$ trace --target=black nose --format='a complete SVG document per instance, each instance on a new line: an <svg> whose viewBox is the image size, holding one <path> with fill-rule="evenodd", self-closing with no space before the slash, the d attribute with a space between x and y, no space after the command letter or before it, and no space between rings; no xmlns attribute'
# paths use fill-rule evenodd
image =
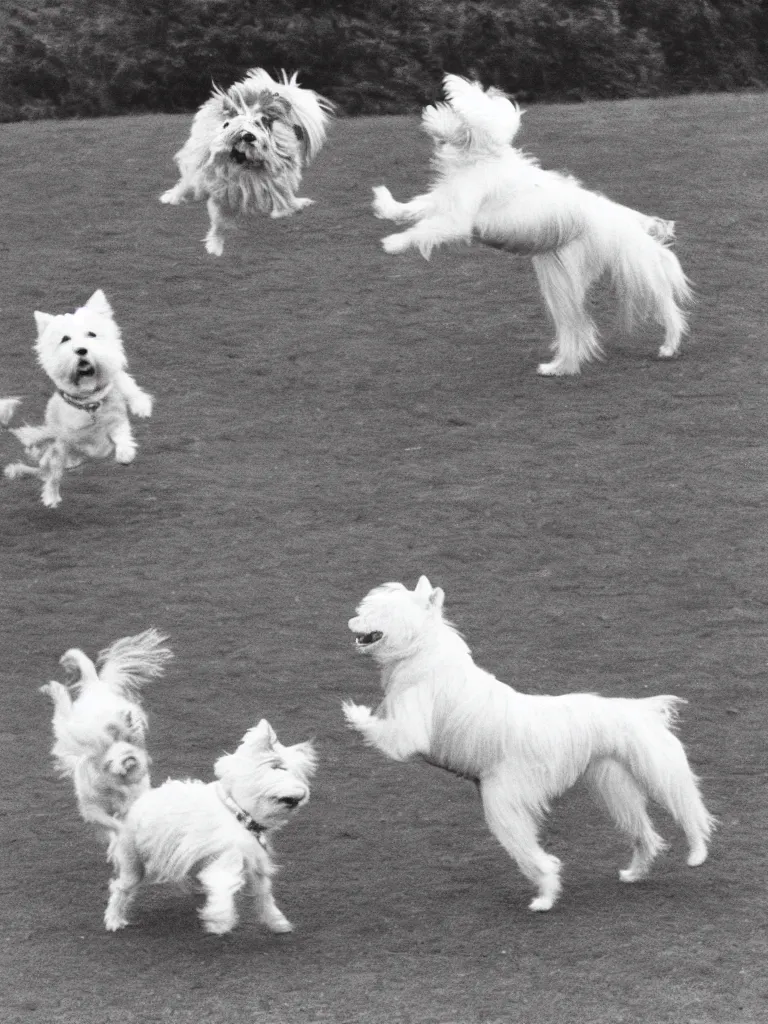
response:
<svg viewBox="0 0 768 1024"><path fill-rule="evenodd" d="M255 135L249 132L245 132L241 137L243 141L247 143L251 143L255 141Z"/></svg>
<svg viewBox="0 0 768 1024"><path fill-rule="evenodd" d="M86 356L88 351L87 348L79 348L75 350L75 354L79 355L80 356Z"/></svg>
<svg viewBox="0 0 768 1024"><path fill-rule="evenodd" d="M300 802L302 798L296 797L281 797L279 802L291 808L295 808Z"/></svg>

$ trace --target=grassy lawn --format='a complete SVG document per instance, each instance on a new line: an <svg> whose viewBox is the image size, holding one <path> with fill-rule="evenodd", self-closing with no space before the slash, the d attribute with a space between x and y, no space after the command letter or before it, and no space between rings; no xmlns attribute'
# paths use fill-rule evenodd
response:
<svg viewBox="0 0 768 1024"><path fill-rule="evenodd" d="M389 228L370 215L370 186L385 183L400 200L425 186L429 149L414 117L339 121L302 190L318 204L290 221L255 220L231 237L220 261L204 254L204 207L165 208L155 198L175 181L171 157L186 136L190 118L165 116L0 125L2 394L24 394L23 414L37 422L50 389L33 356L33 310L65 312L102 286L113 304L135 376L157 398L156 415L135 425L141 451L132 467L90 464L67 477L59 510L44 510L33 482L2 483L2 621L3 1021L7 1024L295 1024L316 1021L343 1024L752 1024L768 1017L765 863L768 379L764 171L768 134L768 94L531 108L521 142L548 166L564 167L613 198L678 222L678 254L698 293L690 343L675 363L656 361L656 332L618 339L604 295L597 298L609 356L577 379L545 380L535 375L551 336L529 261L472 246L392 259L377 244ZM483 665L519 689L541 693L591 690L624 697L673 692L688 700L680 732L720 827L707 865L689 871L681 834L661 813L655 815L671 846L646 883L629 888L616 877L628 854L606 817L579 789L560 802L546 827L546 846L565 860L563 900L546 916L527 912L528 886L485 828L473 787L424 765L395 765L362 745L342 724L341 698L375 704L379 679L353 652L345 623L368 588L391 578L412 586L422 572L447 591L447 609ZM153 625L169 633L177 659L147 693L155 778L211 775L212 762L263 715L286 743L315 736L322 757L311 804L278 839L277 901L296 925L295 935L275 939L247 918L224 939L205 936L194 918L198 897L159 887L140 896L132 928L112 936L101 927L109 869L49 762L50 707L36 687L57 675L57 659L70 645L95 650ZM3 437L3 463L18 456L14 437Z"/></svg>

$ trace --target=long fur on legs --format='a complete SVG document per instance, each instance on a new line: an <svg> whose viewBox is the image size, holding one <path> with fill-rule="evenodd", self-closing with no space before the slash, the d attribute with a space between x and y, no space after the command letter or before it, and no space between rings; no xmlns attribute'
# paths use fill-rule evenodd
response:
<svg viewBox="0 0 768 1024"><path fill-rule="evenodd" d="M520 124L521 110L502 93L454 75L444 76L446 102L427 107L422 114L423 127L436 144L432 164L436 175L430 191L399 204L384 185L374 189L374 215L411 227L383 238L384 251L396 255L416 247L427 260L435 247L448 243L478 241L510 252L532 256L542 295L555 326L554 359L539 366L541 375L577 374L585 363L604 354L595 323L586 309L590 288L603 277L612 283L626 328L639 321L652 319L665 330L659 356L667 359L677 354L688 323L683 308L691 302L692 292L678 260L668 247L674 236L674 223L648 216L583 188L573 176L542 169L534 159L511 146Z"/></svg>
<svg viewBox="0 0 768 1024"><path fill-rule="evenodd" d="M369 592L349 622L358 651L371 656L380 665L384 699L376 712L348 701L342 707L348 724L387 756L398 761L415 756L477 782L488 826L536 890L531 910L550 910L560 891L560 860L540 847L537 831L552 801L584 777L601 798L618 827L629 837L633 858L619 876L626 883L644 878L664 844L647 815L646 804L650 798L666 809L684 830L689 846L688 865L704 863L714 820L706 809L682 744L672 731L681 699L666 695L638 699L610 698L584 693L548 696L521 694L476 665L464 640L442 614L444 593L422 576L413 592L398 583L388 583Z"/></svg>

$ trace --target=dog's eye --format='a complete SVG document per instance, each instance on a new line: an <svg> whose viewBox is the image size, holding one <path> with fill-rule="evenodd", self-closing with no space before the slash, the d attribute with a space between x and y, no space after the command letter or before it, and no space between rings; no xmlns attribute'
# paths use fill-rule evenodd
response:
<svg viewBox="0 0 768 1024"><path fill-rule="evenodd" d="M71 340L70 336L69 336L64 335L61 339L61 343L69 342Z"/></svg>
<svg viewBox="0 0 768 1024"><path fill-rule="evenodd" d="M269 131L276 120L276 117L266 116L263 119L263 126Z"/></svg>
<svg viewBox="0 0 768 1024"><path fill-rule="evenodd" d="M229 121L225 121L222 126L223 128L227 128L229 125Z"/></svg>
<svg viewBox="0 0 768 1024"><path fill-rule="evenodd" d="M95 338L96 336L95 332L89 331L87 333L88 338L89 337Z"/></svg>

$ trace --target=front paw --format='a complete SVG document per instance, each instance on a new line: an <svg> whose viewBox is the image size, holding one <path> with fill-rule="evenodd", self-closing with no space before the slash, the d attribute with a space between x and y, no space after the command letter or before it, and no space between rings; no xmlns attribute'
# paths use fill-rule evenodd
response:
<svg viewBox="0 0 768 1024"><path fill-rule="evenodd" d="M373 718L370 707L358 705L349 700L342 703L342 710L348 726L362 732Z"/></svg>
<svg viewBox="0 0 768 1024"><path fill-rule="evenodd" d="M108 906L105 913L104 922L106 930L114 932L127 926L128 920L125 916L112 908Z"/></svg>
<svg viewBox="0 0 768 1024"><path fill-rule="evenodd" d="M135 458L137 449L134 445L122 445L116 446L115 453L115 458L116 462L122 465L127 465L133 462Z"/></svg>
<svg viewBox="0 0 768 1024"><path fill-rule="evenodd" d="M153 407L153 397L145 392L140 392L131 398L129 405L130 410L136 417L146 418L151 416Z"/></svg>
<svg viewBox="0 0 768 1024"><path fill-rule="evenodd" d="M159 202L170 205L179 205L183 200L182 195L176 186L175 186L165 192L159 197Z"/></svg>
<svg viewBox="0 0 768 1024"><path fill-rule="evenodd" d="M217 257L222 255L224 249L223 240L216 236L213 237L207 236L205 240L205 248L208 253Z"/></svg>
<svg viewBox="0 0 768 1024"><path fill-rule="evenodd" d="M398 205L387 187L383 186L373 187L374 199L372 205L374 216L380 219L392 219L396 211Z"/></svg>
<svg viewBox="0 0 768 1024"><path fill-rule="evenodd" d="M410 242L405 232L389 235L382 239L382 246L385 252L389 254L401 254L407 251L410 246Z"/></svg>

